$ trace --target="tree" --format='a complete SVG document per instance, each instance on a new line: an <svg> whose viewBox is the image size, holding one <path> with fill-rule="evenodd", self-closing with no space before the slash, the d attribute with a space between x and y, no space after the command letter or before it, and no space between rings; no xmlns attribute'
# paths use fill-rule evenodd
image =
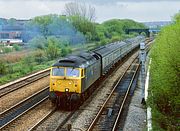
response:
<svg viewBox="0 0 180 131"><path fill-rule="evenodd" d="M49 37L47 41L48 41L48 45L45 50L47 56L50 60L54 60L53 59L58 57L59 55L60 57L61 52L60 45L60 41L57 39L53 37Z"/></svg>
<svg viewBox="0 0 180 131"><path fill-rule="evenodd" d="M65 5L65 15L70 16L79 16L80 20L81 18L85 18L89 21L92 22L94 22L96 17L95 16L95 8L89 5L88 6L84 4L81 4L76 2L72 2Z"/></svg>
<svg viewBox="0 0 180 131"><path fill-rule="evenodd" d="M44 35L42 36L47 37L49 33L48 30L48 26L51 22L52 24L52 17L56 17L58 15L44 15L46 16L41 16L35 17L35 18L31 20L31 24L36 25L38 25L40 28L40 32Z"/></svg>
<svg viewBox="0 0 180 131"><path fill-rule="evenodd" d="M95 8L90 6L90 5L88 6L84 4L76 3L71 2L71 3L66 4L65 7L65 13L68 17L68 19L73 25L76 29L84 34L87 39L85 40L91 41L95 36L95 23L94 25L95 17Z"/></svg>
<svg viewBox="0 0 180 131"><path fill-rule="evenodd" d="M79 35L80 33L75 26L73 26L72 22L69 21L66 16L52 15L47 15L43 16L40 16L36 17L29 22L25 27L25 31L23 33L23 39L27 42L32 39L38 36L46 39L50 36L55 36L56 38L60 38L62 42L62 40L70 42L72 41L74 42L70 44L76 44L83 43L84 41L84 35ZM39 44L40 46L40 43Z"/></svg>
<svg viewBox="0 0 180 131"><path fill-rule="evenodd" d="M173 17L173 21L179 23L180 23L180 11Z"/></svg>

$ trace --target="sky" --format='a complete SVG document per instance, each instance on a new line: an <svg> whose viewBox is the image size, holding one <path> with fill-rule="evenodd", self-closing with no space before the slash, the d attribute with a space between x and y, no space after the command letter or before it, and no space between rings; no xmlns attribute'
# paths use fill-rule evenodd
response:
<svg viewBox="0 0 180 131"><path fill-rule="evenodd" d="M65 4L69 3L74 1L84 3L91 6L95 7L96 13L96 22L100 23L107 20L112 19L132 19L141 22L162 21L170 21L173 15L179 11L180 11L180 0L0 0L0 17L3 18L29 19L35 17L35 16L51 14L63 14Z"/></svg>

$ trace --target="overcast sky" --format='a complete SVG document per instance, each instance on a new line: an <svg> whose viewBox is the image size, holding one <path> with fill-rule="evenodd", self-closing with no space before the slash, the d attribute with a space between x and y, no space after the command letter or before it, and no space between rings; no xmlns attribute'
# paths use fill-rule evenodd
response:
<svg viewBox="0 0 180 131"><path fill-rule="evenodd" d="M180 0L77 0L75 1L86 3L91 5L95 7L96 11L96 21L98 22L102 22L109 19L115 18L124 19L124 18L133 19L140 22L149 21L167 21L171 20L171 17L180 10ZM7 18L27 19L32 18L36 16L50 14L61 14L63 13L65 4L75 0L0 0L0 17Z"/></svg>

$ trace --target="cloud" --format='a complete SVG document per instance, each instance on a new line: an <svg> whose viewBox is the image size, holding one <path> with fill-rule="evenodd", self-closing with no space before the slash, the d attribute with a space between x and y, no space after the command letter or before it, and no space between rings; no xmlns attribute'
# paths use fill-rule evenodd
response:
<svg viewBox="0 0 180 131"><path fill-rule="evenodd" d="M7 18L27 19L32 18L36 16L50 14L61 14L63 13L65 4L70 2L71 1L77 1L86 3L91 5L96 8L96 12L97 22L101 22L110 19L115 18L119 18L121 19L126 18L133 19L139 21L151 21L166 20L170 20L173 15L180 10L180 0L7 0L0 0L0 17Z"/></svg>

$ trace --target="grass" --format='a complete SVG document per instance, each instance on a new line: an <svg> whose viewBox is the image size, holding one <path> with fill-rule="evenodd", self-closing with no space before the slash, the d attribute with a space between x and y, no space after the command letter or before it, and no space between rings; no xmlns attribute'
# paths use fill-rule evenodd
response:
<svg viewBox="0 0 180 131"><path fill-rule="evenodd" d="M3 67L3 70L6 70L5 73L0 72L0 85L1 85L19 78L24 76L38 71L41 70L49 68L55 61L56 60L52 60L50 61L44 56L46 55L44 51L40 50L34 50L36 51L30 50L24 50L20 51L17 51L4 54L0 54L0 60L7 66ZM91 50L96 48L100 45L99 44L92 42L91 43L81 44L75 46L71 46L72 53L78 51L76 52L83 50Z"/></svg>
<svg viewBox="0 0 180 131"><path fill-rule="evenodd" d="M35 62L31 63L28 65L25 63L24 65L23 62L18 62L7 66L11 66L10 67L9 73L6 74L1 76L0 79L0 85L4 84L11 81L15 80L24 76L30 74L34 72L38 72L37 71L49 68L54 62L55 61L50 61L46 62L39 64Z"/></svg>

